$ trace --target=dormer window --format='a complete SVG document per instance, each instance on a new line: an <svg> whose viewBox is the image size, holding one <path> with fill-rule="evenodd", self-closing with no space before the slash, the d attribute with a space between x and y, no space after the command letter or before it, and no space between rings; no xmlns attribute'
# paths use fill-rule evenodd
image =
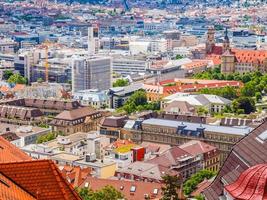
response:
<svg viewBox="0 0 267 200"><path fill-rule="evenodd" d="M131 192L135 192L136 190L136 186L132 185L134 186L131 186L130 191Z"/></svg>

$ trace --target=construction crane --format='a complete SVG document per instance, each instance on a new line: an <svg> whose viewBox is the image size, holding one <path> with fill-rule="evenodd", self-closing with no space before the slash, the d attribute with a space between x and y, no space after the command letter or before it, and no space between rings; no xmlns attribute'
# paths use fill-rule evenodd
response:
<svg viewBox="0 0 267 200"><path fill-rule="evenodd" d="M49 41L47 39L46 41L42 43L40 47L44 49L45 49L45 61L44 65L45 69L45 81L48 82L49 80L49 68L48 55L48 51L50 47L51 46L54 44Z"/></svg>

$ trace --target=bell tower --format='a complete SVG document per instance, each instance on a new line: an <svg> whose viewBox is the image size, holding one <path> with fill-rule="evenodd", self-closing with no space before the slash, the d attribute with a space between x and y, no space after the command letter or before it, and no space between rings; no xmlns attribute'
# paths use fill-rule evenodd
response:
<svg viewBox="0 0 267 200"><path fill-rule="evenodd" d="M228 50L230 50L230 41L228 35L228 28L226 28L225 33L223 45L223 53L227 51Z"/></svg>
<svg viewBox="0 0 267 200"><path fill-rule="evenodd" d="M207 34L206 47L206 54L211 54L215 45L215 31L214 27L209 27L208 30Z"/></svg>

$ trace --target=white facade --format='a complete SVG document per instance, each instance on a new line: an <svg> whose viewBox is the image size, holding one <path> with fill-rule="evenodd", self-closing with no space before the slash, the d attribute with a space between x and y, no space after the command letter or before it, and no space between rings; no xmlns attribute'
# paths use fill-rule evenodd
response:
<svg viewBox="0 0 267 200"><path fill-rule="evenodd" d="M78 101L81 105L86 106L90 106L98 109L103 108L110 107L110 101L109 97L105 91L101 91L94 89L90 89L92 90L84 90L73 93L73 99Z"/></svg>
<svg viewBox="0 0 267 200"><path fill-rule="evenodd" d="M99 31L98 27L89 27L88 30L88 51L89 55L97 54L99 50L100 44L99 35Z"/></svg>
<svg viewBox="0 0 267 200"><path fill-rule="evenodd" d="M145 73L147 69L151 68L150 67L150 62L145 60L132 59L116 58L115 58L113 62L113 72L115 72L119 74L125 75L136 74Z"/></svg>

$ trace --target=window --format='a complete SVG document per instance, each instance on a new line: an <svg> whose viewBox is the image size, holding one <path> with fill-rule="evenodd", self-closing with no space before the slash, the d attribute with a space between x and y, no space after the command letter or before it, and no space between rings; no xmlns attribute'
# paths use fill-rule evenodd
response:
<svg viewBox="0 0 267 200"><path fill-rule="evenodd" d="M136 190L136 186L131 186L130 191L131 192L135 192Z"/></svg>
<svg viewBox="0 0 267 200"><path fill-rule="evenodd" d="M153 191L153 194L156 195L158 194L158 189L156 187Z"/></svg>

